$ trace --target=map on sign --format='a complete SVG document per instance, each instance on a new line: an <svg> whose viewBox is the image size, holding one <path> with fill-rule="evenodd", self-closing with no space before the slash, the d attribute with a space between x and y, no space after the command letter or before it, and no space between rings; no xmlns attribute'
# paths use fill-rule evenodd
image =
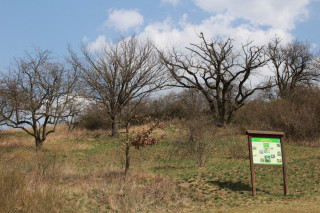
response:
<svg viewBox="0 0 320 213"><path fill-rule="evenodd" d="M252 148L253 164L278 165L282 165L282 158L281 143L280 138L266 138L252 137L251 140L252 144Z"/></svg>

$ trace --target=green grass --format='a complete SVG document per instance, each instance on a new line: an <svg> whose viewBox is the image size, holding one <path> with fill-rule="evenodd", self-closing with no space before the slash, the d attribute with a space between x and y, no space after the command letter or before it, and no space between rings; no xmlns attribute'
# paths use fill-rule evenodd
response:
<svg viewBox="0 0 320 213"><path fill-rule="evenodd" d="M226 205L230 207L237 206L246 206L259 205L276 202L289 203L307 199L319 198L320 194L320 149L290 144L286 144L285 148L287 160L287 172L289 188L289 192L288 196L283 196L283 183L282 168L270 167L256 167L255 170L257 193L257 197L252 197L249 161L247 157L247 140L245 136L238 137L235 143L241 143L239 148L234 148L235 144L234 138L217 141L216 148L205 168L198 168L191 160L181 160L179 157L175 158L158 158L154 163L162 165L156 169L151 167L153 172L157 171L161 174L175 179L181 190L193 199L195 202L204 204L213 203L215 207L222 207ZM240 157L235 159L229 154L234 152L234 149L245 152L239 154ZM160 148L157 153L161 152Z"/></svg>
<svg viewBox="0 0 320 213"><path fill-rule="evenodd" d="M15 131L3 131L1 135L1 136L3 140L14 137L26 138L27 137L33 137L24 131L15 130L17 131Z"/></svg>
<svg viewBox="0 0 320 213"><path fill-rule="evenodd" d="M44 143L43 151L37 154L34 150L32 140L21 133L5 133L1 140L0 159L2 185L7 178L6 171L9 167L15 181L23 183L16 185L12 183L8 187L0 189L2 194L5 193L11 196L5 200L7 206L22 212L27 212L34 205L37 210L43 201L51 212L137 212L145 211L166 212L241 212L277 210L299 212L316 212L320 206L320 148L291 144L285 144L289 190L288 196L283 196L283 189L282 168L255 167L257 195L252 198L249 161L246 135L225 136L214 142L214 149L205 167L199 168L193 160L172 152L172 143L180 132L177 127L166 128L167 137L156 146L147 147L140 150L130 149L131 166L129 175L125 178L123 173L124 167L124 152L121 148L123 138L112 138L105 134L90 133L72 136L72 133L60 133L60 137L52 138ZM40 185L31 190L30 198L27 193L36 179ZM13 146L9 144L13 137L20 142ZM24 194L17 196L17 187ZM33 203L32 199L38 198L40 203ZM19 206L11 200L19 199ZM27 207L22 205L25 200Z"/></svg>

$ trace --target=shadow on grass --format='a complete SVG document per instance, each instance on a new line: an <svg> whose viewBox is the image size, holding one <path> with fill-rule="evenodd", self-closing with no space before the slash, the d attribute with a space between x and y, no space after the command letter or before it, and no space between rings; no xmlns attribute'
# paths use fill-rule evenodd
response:
<svg viewBox="0 0 320 213"><path fill-rule="evenodd" d="M233 191L252 191L252 189L250 185L242 183L243 182L239 182L221 181L207 181L207 183L213 184L219 186L219 188L232 190ZM270 192L268 191L257 188L256 189L257 193L258 191L262 192L266 194L270 194Z"/></svg>
<svg viewBox="0 0 320 213"><path fill-rule="evenodd" d="M221 188L228 189L234 191L252 191L252 190L251 186L248 185L241 182L237 182L223 181L208 181L208 183L216 185L220 187Z"/></svg>

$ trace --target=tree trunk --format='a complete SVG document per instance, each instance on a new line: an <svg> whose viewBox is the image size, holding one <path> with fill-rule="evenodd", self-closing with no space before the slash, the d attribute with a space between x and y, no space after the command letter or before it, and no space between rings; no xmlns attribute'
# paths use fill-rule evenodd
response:
<svg viewBox="0 0 320 213"><path fill-rule="evenodd" d="M215 116L214 114L215 124L217 127L225 127L226 125L226 120L224 112L225 111L219 110L218 111L216 114Z"/></svg>
<svg viewBox="0 0 320 213"><path fill-rule="evenodd" d="M226 127L226 122L224 118L219 117L217 120L216 125L218 127Z"/></svg>
<svg viewBox="0 0 320 213"><path fill-rule="evenodd" d="M44 141L39 138L37 138L35 139L36 151L38 151L42 149L43 142Z"/></svg>
<svg viewBox="0 0 320 213"><path fill-rule="evenodd" d="M234 111L230 109L229 114L228 112L227 124L230 124L233 117L233 113Z"/></svg>
<svg viewBox="0 0 320 213"><path fill-rule="evenodd" d="M208 99L208 101L210 108L211 113L212 113L215 124L218 127L225 127L225 122L224 117L222 114L221 116L222 112L222 111L216 108L216 106L214 102L215 101L209 101Z"/></svg>
<svg viewBox="0 0 320 213"><path fill-rule="evenodd" d="M118 116L114 115L111 119L112 119L112 136L116 136L118 135L119 127Z"/></svg>
<svg viewBox="0 0 320 213"><path fill-rule="evenodd" d="M129 143L127 141L126 145L125 154L126 159L125 157L125 174L126 176L129 170L130 164L130 162L129 150L130 148Z"/></svg>

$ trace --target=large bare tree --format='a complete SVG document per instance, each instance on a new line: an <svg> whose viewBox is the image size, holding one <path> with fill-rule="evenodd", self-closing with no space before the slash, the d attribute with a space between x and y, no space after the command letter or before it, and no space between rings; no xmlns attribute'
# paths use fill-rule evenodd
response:
<svg viewBox="0 0 320 213"><path fill-rule="evenodd" d="M311 85L316 82L320 80L319 59L319 55L316 55L312 48L310 44L296 40L284 45L281 44L280 39L276 37L269 43L267 52L272 66L270 66L272 71L275 73L275 83L278 89L278 95L282 98L287 98L293 95L296 88L303 85Z"/></svg>
<svg viewBox="0 0 320 213"><path fill-rule="evenodd" d="M25 57L19 59L15 59L13 64L8 71L1 74L0 91L0 108L1 124L16 128L20 128L35 138L35 145L37 150L41 149L42 145L48 135L54 132L57 124L63 117L67 117L68 113L65 109L72 100L70 96L76 80L76 76L71 74L64 64L52 60L49 50L42 50L35 48L33 52L26 52Z"/></svg>
<svg viewBox="0 0 320 213"><path fill-rule="evenodd" d="M163 65L159 64L159 59L152 44L149 40L141 41L134 37L123 39L116 43L109 43L104 46L102 51L97 51L92 53L88 47L82 47L82 56L77 56L74 52L70 50L72 60L75 66L82 71L82 79L87 90L88 97L92 98L98 102L104 105L107 113L110 117L112 121L112 136L118 135L119 121L120 115L124 108L131 102L136 104L152 93L162 88L166 80L164 73ZM130 109L134 108L131 104Z"/></svg>
<svg viewBox="0 0 320 213"><path fill-rule="evenodd" d="M250 77L258 70L266 64L266 61L263 46L255 46L250 42L243 44L239 51L235 48L233 40L229 38L225 39L215 39L207 40L201 32L199 36L201 41L200 44L192 44L183 51L178 51L174 48L170 51L165 52L159 51L162 61L170 72L171 76L175 81L174 86L186 88L193 88L199 90L206 99L214 116L217 126L225 126L231 119L234 111L235 111L244 105L246 99L256 91L265 89L270 85L260 84L255 86L251 86L251 81Z"/></svg>

